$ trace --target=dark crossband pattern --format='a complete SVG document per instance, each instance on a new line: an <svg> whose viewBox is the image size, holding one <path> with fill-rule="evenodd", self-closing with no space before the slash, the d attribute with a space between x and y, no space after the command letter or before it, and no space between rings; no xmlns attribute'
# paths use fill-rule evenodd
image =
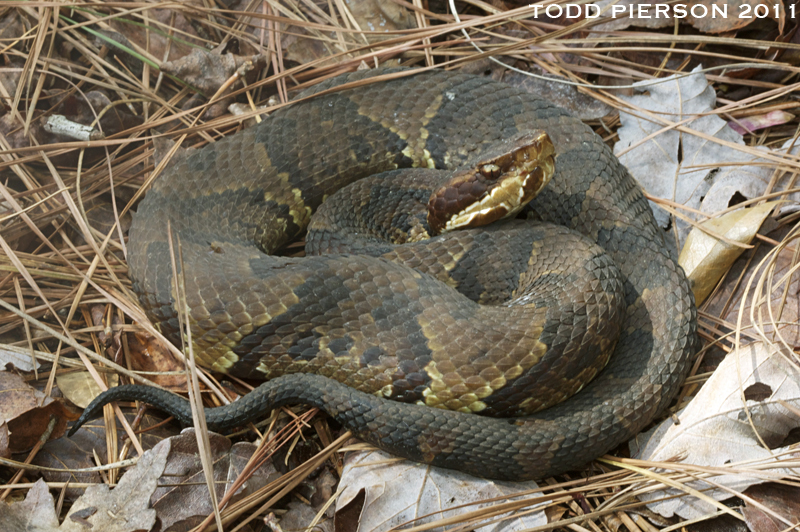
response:
<svg viewBox="0 0 800 532"><path fill-rule="evenodd" d="M429 71L319 96L279 111L260 124L189 154L158 179L140 206L130 234L129 261L134 287L151 319L174 341L180 340L166 234L168 220L182 242L186 291L195 352L201 365L240 377L273 379L230 406L206 411L209 428L220 430L242 424L281 404L304 403L320 407L360 437L399 456L492 478L525 479L546 477L582 465L638 433L671 401L685 376L696 342L696 309L683 272L668 253L640 187L595 133L563 110L522 91L487 79L443 71ZM503 227L456 238L439 251L446 259L423 274L406 265L429 262L422 242L393 249L360 244L365 252L386 256L340 255L295 259L267 255L302 233L322 201L348 184L376 173L403 167L457 168L498 142L537 130L546 130L557 152L555 176L530 205L540 219L577 231L606 252L597 254L593 243L584 247L588 254L617 265L596 269L597 281L575 282L570 273L527 270L530 256L571 263L572 233L561 228L562 246L502 243ZM548 405L580 369L548 357L549 351L571 351L574 344L609 342L575 339L573 331L615 327L607 298L586 286L622 284L623 305L620 335L607 366L575 395L545 410L516 417L492 418L463 411L512 415ZM533 295L521 304L498 308L486 285L513 293L520 288L502 276L468 273L460 259L482 239L497 241L523 255L510 258L488 252L498 270L513 269L545 290L567 293L586 306L557 308ZM88 407L79 423L98 414L101 404L118 399L143 399L188 422L192 414L184 400L148 388L122 387L109 391ZM354 72L320 84L307 95L391 71ZM541 392L531 392L527 379L534 373L557 371ZM455 284L468 285L469 299L452 289ZM534 358L544 363L545 371L529 364ZM491 178L495 169L487 165L482 172Z"/></svg>

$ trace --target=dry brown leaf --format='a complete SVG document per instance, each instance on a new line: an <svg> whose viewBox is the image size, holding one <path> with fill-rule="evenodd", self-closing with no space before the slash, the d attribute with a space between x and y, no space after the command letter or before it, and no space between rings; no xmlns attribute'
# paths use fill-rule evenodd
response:
<svg viewBox="0 0 800 532"><path fill-rule="evenodd" d="M13 503L0 502L0 522L4 531L12 532L53 532L59 528L58 518L55 512L54 501L45 482L39 479L28 492L24 501Z"/></svg>
<svg viewBox="0 0 800 532"><path fill-rule="evenodd" d="M99 457L100 463L107 463L107 436L103 419L99 418L88 422L79 429L71 438L63 437L46 442L33 459L33 464L64 471L42 471L42 476L49 482L94 483L102 482L102 476L97 472L74 472L69 470L88 468L96 466L95 456ZM142 449L148 450L166 438L175 434L178 430L169 424L153 429L149 428L164 420L146 413L137 428L143 432L140 437ZM117 447L121 449L128 437L117 419ZM68 487L66 494L66 500L74 500L84 493L84 488ZM135 415L126 413L126 417L129 423L133 423Z"/></svg>
<svg viewBox="0 0 800 532"><path fill-rule="evenodd" d="M492 481L471 476L461 472L443 469L398 459L386 453L376 451L352 453L346 458L339 487L342 492L336 504L337 518L352 501L361 502L358 531L380 532L413 520L416 525L473 511L491 504L478 502L492 497L506 497L512 501L516 493L537 488L537 484L533 481L521 482ZM547 522L544 510L486 525L475 529L479 532L491 532L510 531L543 525ZM454 508L466 504L470 505L463 508Z"/></svg>
<svg viewBox="0 0 800 532"><path fill-rule="evenodd" d="M193 429L186 429L180 435L169 438L159 445L168 445L169 453L163 475L159 482L160 487L153 493L151 502L162 524L162 530L168 530L175 526L182 530L187 530L199 524L213 511L198 452L196 435ZM213 475L216 483L218 501L223 498L239 475L256 449L256 445L242 441L232 446L229 439L214 433L209 433L210 448L214 465ZM279 476L269 461L257 469L230 500L235 502L251 494Z"/></svg>
<svg viewBox="0 0 800 532"><path fill-rule="evenodd" d="M698 305L702 304L734 262L745 250L744 248L722 241L698 228L693 228L687 238L679 258L679 263L687 274ZM768 215L779 202L769 202L750 208L740 209L717 218L710 219L702 223L702 227L740 243L749 244Z"/></svg>
<svg viewBox="0 0 800 532"><path fill-rule="evenodd" d="M721 286L708 301L705 306L706 312L732 324L738 323L741 314L741 327L747 334L760 335L753 325L758 327L768 341L780 342L782 338L791 345L797 345L800 341L800 275L796 272L788 278L788 283L784 279L796 264L797 258L794 253L796 238L790 235L791 227L783 226L766 234L767 237L779 242L790 237L789 246L774 254L775 248L764 242L758 243L754 250L746 253L736 260ZM760 301L753 307L753 288L765 273L765 267L757 268L766 258L771 271L771 283L768 277L761 294L768 294L767 301ZM751 289L746 298L742 299L749 284ZM751 313L755 314L755 324L751 319ZM772 319L768 311L771 306ZM764 223L770 223L770 218ZM771 252L774 256L768 257Z"/></svg>
<svg viewBox="0 0 800 532"><path fill-rule="evenodd" d="M800 522L800 488L793 486L788 486L772 483L750 487L745 492L746 497L742 511L749 528L753 532L780 532L787 529L787 522L796 525Z"/></svg>
<svg viewBox="0 0 800 532"><path fill-rule="evenodd" d="M413 13L398 3L390 0L361 0L357 2L336 3L337 7L345 6L349 13L343 14L337 9L335 17L347 17L349 27L352 20L361 30L369 32L388 32L416 28L416 22ZM322 33L316 30L310 30L298 25L292 25L285 27L280 37L285 59L301 64L325 58L344 49L338 40L343 36L333 32ZM352 45L363 46L367 41L373 43L397 36L393 35L368 34L363 36L355 36L348 32L343 37ZM301 2L294 7L302 12L311 20L318 16L314 13L306 12ZM334 63L336 61L324 61L323 65Z"/></svg>
<svg viewBox="0 0 800 532"><path fill-rule="evenodd" d="M800 426L800 375L796 357L759 342L744 347L729 354L685 409L677 415L678 422L669 419L647 434L641 434L632 443L632 453L638 447L637 458L661 462L679 460L674 468L679 469L681 463L732 469L729 473L713 476L713 481L729 490L717 489L702 480L687 482L692 487L720 501L734 496L730 489L742 491L752 485L794 473L789 469L781 468L777 456L792 451L784 443L789 433ZM699 517L715 510L710 504L690 496L650 503L649 508L666 517L676 514L687 519ZM678 494L677 489L645 493L641 497L649 501Z"/></svg>
<svg viewBox="0 0 800 532"><path fill-rule="evenodd" d="M387 32L415 28L416 22L413 13L396 2L388 0L362 0L357 2L347 2L347 7L361 30L372 32ZM369 35L368 39L373 42L386 39L393 36Z"/></svg>
<svg viewBox="0 0 800 532"><path fill-rule="evenodd" d="M325 35L323 39L299 26L289 26L286 31L281 36L281 46L284 52L284 56L286 60L295 62L301 64L305 64L331 55L334 50L329 49L329 40L334 40L336 36L332 34ZM335 63L335 61L330 60L320 63L320 65L326 65Z"/></svg>
<svg viewBox="0 0 800 532"><path fill-rule="evenodd" d="M0 372L0 421L6 420L10 436L9 449L13 452L23 452L33 447L48 428L51 419L55 419L55 424L51 432L50 438L57 438L64 434L67 420L78 418L74 414L67 410L62 402L47 396L30 386L18 375L8 372Z"/></svg>
<svg viewBox="0 0 800 532"><path fill-rule="evenodd" d="M185 15L185 10L172 8L162 9L154 8L147 11L148 18L153 25L163 24L162 28L169 28L169 35L162 32L152 31L145 25L131 23L130 18L122 16L115 16L108 20L108 24L119 33L142 50L147 50L151 56L169 61L174 61L190 53L193 48L191 44L202 46L202 41L196 38L197 33L192 25Z"/></svg>
<svg viewBox="0 0 800 532"><path fill-rule="evenodd" d="M315 518L318 512L317 509L302 501L289 501L286 513L280 517L280 525L283 531L296 530L305 530L308 526ZM313 528L307 529L311 532L333 532L334 528L333 519L321 519Z"/></svg>
<svg viewBox="0 0 800 532"><path fill-rule="evenodd" d="M710 33L721 33L741 29L762 18L772 18L777 20L775 6L780 10L783 8L781 0L693 0L687 3L689 15L685 20L699 31ZM726 14L726 16L715 15L714 8ZM696 16L692 16L692 9L696 10Z"/></svg>
<svg viewBox="0 0 800 532"><path fill-rule="evenodd" d="M67 512L67 517L59 528L59 532L86 532L89 524L93 530L107 532L137 532L150 530L156 522L156 510L150 507L150 498L157 487L159 478L163 475L170 446L164 441L143 455L136 465L125 473L113 489L104 484L89 487L83 496L78 499ZM75 515L75 519L70 518Z"/></svg>
<svg viewBox="0 0 800 532"><path fill-rule="evenodd" d="M145 332L136 332L127 335L131 364L133 368L139 371L156 372L178 372L170 375L149 375L150 379L161 386L175 391L186 392L186 376L184 363L159 340Z"/></svg>
<svg viewBox="0 0 800 532"><path fill-rule="evenodd" d="M664 7L657 8L656 6L669 6L672 2L668 0L599 0L594 3L602 10L607 10L605 15L601 17L604 21L595 27L595 31L612 31L624 29L630 26L643 27L654 29L674 26L671 11L669 16L656 15L656 10ZM640 17L638 4L648 5L648 8L642 7L645 11ZM614 5L619 6L617 12L612 13L611 9ZM633 8L633 17L629 16Z"/></svg>
<svg viewBox="0 0 800 532"><path fill-rule="evenodd" d="M334 475L330 469L324 469L316 478L309 477L299 487L299 491L307 500L289 502L287 512L280 516L279 524L284 531L293 530L302 530L306 528L316 519L318 514L324 510L324 512L309 531L314 532L349 532L356 529L358 525L349 523L342 528L343 522L337 518L334 524L334 507L331 503L339 481L339 477Z"/></svg>

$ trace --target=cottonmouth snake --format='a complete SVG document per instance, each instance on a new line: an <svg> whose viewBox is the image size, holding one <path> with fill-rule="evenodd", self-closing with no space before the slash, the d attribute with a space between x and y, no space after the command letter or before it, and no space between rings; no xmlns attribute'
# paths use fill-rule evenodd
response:
<svg viewBox="0 0 800 532"><path fill-rule="evenodd" d="M397 455L486 477L516 479L542 478L578 467L636 434L670 402L685 376L696 341L696 309L684 273L670 256L640 187L597 135L562 109L518 89L483 78L435 70L404 76L402 69L357 72L323 82L303 95L325 93L277 112L259 125L215 142L177 161L154 185L141 205L130 232L129 263L136 290L149 315L174 341L179 342L166 222L182 243L187 301L198 363L209 368L248 377L314 368L317 372L359 386L383 374L370 371L370 361L393 355L388 349L412 351L418 360L429 361L442 343L429 333L438 327L419 318L398 338L372 342L368 335L387 336L386 309L416 308L415 298L428 297L419 274L410 281L403 269L380 259L344 255L310 267L300 259L263 256L252 243L269 254L301 233L321 201L348 183L388 169L412 166L455 168L486 145L527 130L543 129L552 137L557 153L556 176L531 205L541 218L577 230L607 251L622 273L626 317L611 361L592 382L566 401L541 412L521 417L492 418L392 401L348 387L328 377L301 373L276 378L229 406L205 411L209 428L233 427L282 404L303 403L320 407L361 438ZM192 418L185 400L152 388L123 386L104 393L87 409L78 424L96 415L103 403L134 398L155 404L188 423ZM399 77L340 91L327 89L382 74ZM344 363L334 355L356 352L355 362ZM415 375L434 380L434 374L415 366ZM371 288L359 301L359 285ZM350 330L360 320L364 330ZM339 279L326 283L328 273ZM342 287L348 276L356 281Z"/></svg>

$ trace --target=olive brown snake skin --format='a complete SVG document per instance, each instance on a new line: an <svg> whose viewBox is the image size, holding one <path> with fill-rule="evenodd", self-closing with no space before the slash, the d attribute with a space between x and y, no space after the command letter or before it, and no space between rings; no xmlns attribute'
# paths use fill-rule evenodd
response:
<svg viewBox="0 0 800 532"><path fill-rule="evenodd" d="M184 276L197 363L210 369L250 378L274 378L231 405L205 411L209 428L215 431L237 426L280 405L301 403L320 407L358 437L396 455L485 477L515 480L544 478L581 466L637 434L667 406L682 384L696 346L696 309L684 272L670 256L640 187L594 131L565 111L522 90L483 78L435 69L341 91L332 91L277 111L257 126L215 142L177 161L154 185L141 204L130 234L129 261L134 287L151 320L180 346L166 227L168 219L183 248ZM527 373L491 350L502 344L516 345L514 328L488 343L473 339L459 344L453 324L470 323L476 311L450 311L439 282L380 258L344 254L310 260L265 256L304 231L314 210L336 190L367 175L407 166L458 167L490 143L535 129L547 131L557 152L555 177L530 205L540 218L582 233L606 251L621 272L625 314L616 347L607 366L573 397L534 414L506 410L515 416L495 418L414 404L451 401L457 410L502 410L510 394L485 387L500 380L512 388L522 383ZM192 416L185 400L153 388L121 386L103 394L88 407L78 424L96 416L104 403L135 398L156 405L189 424ZM458 373L440 354L458 347L498 366ZM399 70L379 70L349 74L318 84L309 93ZM402 386L395 390L385 376L399 371ZM441 399L426 399L434 386L447 388ZM568 331L560 330L540 340L548 346ZM462 398L480 396L479 407L470 407ZM449 325L436 324L433 315L442 315ZM454 397L453 388L469 391ZM405 402L387 399L392 393Z"/></svg>

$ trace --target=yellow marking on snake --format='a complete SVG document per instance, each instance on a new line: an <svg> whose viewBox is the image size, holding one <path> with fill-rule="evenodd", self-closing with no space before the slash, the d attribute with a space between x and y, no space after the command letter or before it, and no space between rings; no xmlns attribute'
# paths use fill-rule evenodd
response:
<svg viewBox="0 0 800 532"><path fill-rule="evenodd" d="M425 147L429 133L425 127L436 116L443 101L443 96L439 95L431 101L420 118L407 122L402 122L403 129L399 128L397 123L391 117L383 116L373 116L370 112L370 107L361 106L358 111L360 115L365 116L380 124L397 135L403 140L407 142L406 148L402 150L403 155L411 159L414 167L435 168L435 164L430 153Z"/></svg>
<svg viewBox="0 0 800 532"><path fill-rule="evenodd" d="M292 188L291 191L294 196L294 202L293 207L289 210L295 224L300 227L305 227L309 224L313 210L310 207L306 206L302 198L302 191L296 188ZM288 173L287 175L287 181L288 183Z"/></svg>
<svg viewBox="0 0 800 532"><path fill-rule="evenodd" d="M290 180L291 175L287 172L281 172L276 174L276 184L268 190L264 192L264 200L287 204L291 206L289 211L295 224L300 227L306 227L309 221L312 213L311 208L306 206L302 198L302 191L297 188L291 187ZM270 172L274 172L274 168L272 164L265 145L257 143L253 147L253 154L261 172L265 174ZM284 220L284 226L280 229L285 233L286 225ZM230 183L236 183L237 179L231 179ZM275 193L277 192L289 192L283 194Z"/></svg>
<svg viewBox="0 0 800 532"><path fill-rule="evenodd" d="M453 270L458 264L462 257L466 254L467 250L463 249L455 253L449 254L449 259L445 263L443 258L441 264L445 271L449 272Z"/></svg>
<svg viewBox="0 0 800 532"><path fill-rule="evenodd" d="M266 145L262 143L256 143L253 147L253 155L262 173L265 174L273 168L267 149ZM230 181L234 182L237 180L232 180Z"/></svg>

